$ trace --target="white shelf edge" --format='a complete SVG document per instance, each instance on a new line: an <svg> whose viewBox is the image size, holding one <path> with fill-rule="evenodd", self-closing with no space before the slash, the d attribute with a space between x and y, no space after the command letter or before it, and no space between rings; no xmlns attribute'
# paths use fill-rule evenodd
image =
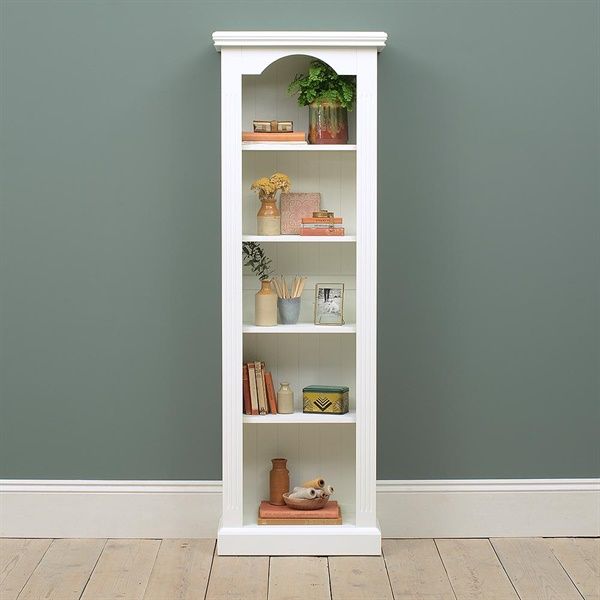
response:
<svg viewBox="0 0 600 600"><path fill-rule="evenodd" d="M289 414L247 415L243 415L243 422L253 424L306 424L304 423L314 424L318 423L325 424L348 424L356 423L356 413L354 410L342 415L326 414L308 414L300 412Z"/></svg>
<svg viewBox="0 0 600 600"><path fill-rule="evenodd" d="M335 242L356 243L356 235L334 236L312 236L290 235L269 236L253 235L242 235L242 242L279 243L296 243Z"/></svg>
<svg viewBox="0 0 600 600"><path fill-rule="evenodd" d="M215 31L212 36L215 47L218 52L223 47L231 46L236 47L248 46L269 47L275 46L280 47L297 47L308 46L331 47L371 47L381 51L385 46L388 37L386 32L352 31L347 32L337 31L330 32L324 31Z"/></svg>
<svg viewBox="0 0 600 600"><path fill-rule="evenodd" d="M244 324L242 329L243 333L280 334L300 333L301 334L356 334L356 324L332 325L315 325L312 323L299 323L295 325L284 325L280 324L275 326L258 326L250 324Z"/></svg>
<svg viewBox="0 0 600 600"><path fill-rule="evenodd" d="M275 143L277 142L242 142L242 151L298 151L321 152L326 151L333 152L356 152L357 147L356 144L308 144L285 142Z"/></svg>

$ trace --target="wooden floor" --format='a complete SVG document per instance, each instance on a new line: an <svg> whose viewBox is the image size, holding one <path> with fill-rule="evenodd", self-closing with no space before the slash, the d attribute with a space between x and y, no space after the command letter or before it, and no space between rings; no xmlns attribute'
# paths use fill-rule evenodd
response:
<svg viewBox="0 0 600 600"><path fill-rule="evenodd" d="M383 557L220 557L215 555L215 540L192 539L186 540L0 539L0 600L76 600L183 600L256 600L527 600L600 600L600 539L522 539L417 540L383 540Z"/></svg>

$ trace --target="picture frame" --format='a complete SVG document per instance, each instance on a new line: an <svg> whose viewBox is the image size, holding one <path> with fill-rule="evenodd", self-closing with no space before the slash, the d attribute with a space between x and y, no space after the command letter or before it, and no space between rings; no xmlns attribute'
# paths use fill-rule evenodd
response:
<svg viewBox="0 0 600 600"><path fill-rule="evenodd" d="M317 283L315 286L314 321L314 325L344 325L343 313L344 307L344 283Z"/></svg>

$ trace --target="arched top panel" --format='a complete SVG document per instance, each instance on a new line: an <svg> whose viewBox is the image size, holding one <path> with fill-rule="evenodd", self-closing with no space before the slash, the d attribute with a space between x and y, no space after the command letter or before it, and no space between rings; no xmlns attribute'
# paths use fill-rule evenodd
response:
<svg viewBox="0 0 600 600"><path fill-rule="evenodd" d="M242 74L259 75L274 63L287 57L302 56L313 59L318 59L330 65L338 74L347 75L357 75L357 57L355 49L349 49L296 47L298 48L242 48L241 67Z"/></svg>
<svg viewBox="0 0 600 600"><path fill-rule="evenodd" d="M287 54L266 65L264 69L259 73L256 74L260 76L270 73L269 71L278 69L280 67L285 68L290 66L297 71L297 68L304 69L308 69L309 62L317 59L334 68L338 74L343 75L348 73L341 73L332 65L325 60L325 58L315 55L311 55L304 52L303 53L293 54ZM245 75L254 75L254 73L242 73ZM300 68L299 65L303 65Z"/></svg>

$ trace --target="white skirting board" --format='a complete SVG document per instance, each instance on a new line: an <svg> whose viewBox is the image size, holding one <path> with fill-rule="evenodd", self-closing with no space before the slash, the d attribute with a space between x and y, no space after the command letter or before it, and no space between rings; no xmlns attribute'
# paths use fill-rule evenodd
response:
<svg viewBox="0 0 600 600"><path fill-rule="evenodd" d="M377 513L383 537L463 537L600 536L600 479L547 479L541 480L459 480L379 481L377 487ZM124 537L141 538L216 537L221 508L221 481L100 481L0 480L0 537Z"/></svg>

